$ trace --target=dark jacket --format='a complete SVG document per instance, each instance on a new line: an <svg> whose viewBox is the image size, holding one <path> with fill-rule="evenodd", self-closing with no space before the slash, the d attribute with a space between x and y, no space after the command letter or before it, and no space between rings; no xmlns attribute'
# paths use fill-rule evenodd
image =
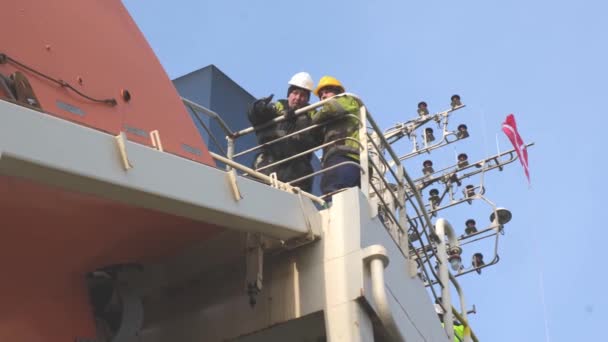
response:
<svg viewBox="0 0 608 342"><path fill-rule="evenodd" d="M320 138L316 130L301 133L262 148L255 161L253 167L257 169L305 151L320 144ZM310 126L312 122L312 113L307 113L261 128L256 128L255 132L259 144L267 143ZM300 178L313 172L313 168L311 164L312 152L303 156L278 165L260 170L260 172L269 175L275 171L279 180L287 182ZM288 109L288 100L280 100L267 108L260 110L256 110L256 106L252 105L248 113L249 120L254 127L258 127L279 116L286 114ZM291 185L297 186L310 193L312 186L312 178Z"/></svg>

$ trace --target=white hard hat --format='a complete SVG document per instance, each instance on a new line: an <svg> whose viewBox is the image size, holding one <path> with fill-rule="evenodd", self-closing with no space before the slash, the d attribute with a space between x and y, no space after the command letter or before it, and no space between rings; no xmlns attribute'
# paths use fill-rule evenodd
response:
<svg viewBox="0 0 608 342"><path fill-rule="evenodd" d="M312 91L314 87L314 83L309 73L305 72L300 72L295 74L294 74L288 83L290 85L305 89L309 91Z"/></svg>

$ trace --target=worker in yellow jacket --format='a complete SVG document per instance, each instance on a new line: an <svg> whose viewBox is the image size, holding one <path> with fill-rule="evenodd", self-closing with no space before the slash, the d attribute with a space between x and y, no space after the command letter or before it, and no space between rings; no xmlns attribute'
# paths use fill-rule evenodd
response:
<svg viewBox="0 0 608 342"><path fill-rule="evenodd" d="M453 322L454 339L452 340L455 342L463 342L464 340L464 325L463 325L459 322L455 320ZM436 303L434 306L442 325L444 328L443 309L440 305Z"/></svg>
<svg viewBox="0 0 608 342"><path fill-rule="evenodd" d="M455 336L454 338L454 342L460 342L464 341L464 325L454 322L453 327Z"/></svg>
<svg viewBox="0 0 608 342"><path fill-rule="evenodd" d="M322 174L320 187L323 194L332 193L341 189L360 185L361 173L359 162L360 147L359 140L359 113L360 105L356 98L349 96L340 96L332 99L321 107L313 116L313 124L325 124L322 128L322 143L334 142L323 149L322 167L326 169L339 164L344 164ZM324 76L320 80L314 92L321 100L328 99L336 95L344 93L345 89L339 80L330 76Z"/></svg>

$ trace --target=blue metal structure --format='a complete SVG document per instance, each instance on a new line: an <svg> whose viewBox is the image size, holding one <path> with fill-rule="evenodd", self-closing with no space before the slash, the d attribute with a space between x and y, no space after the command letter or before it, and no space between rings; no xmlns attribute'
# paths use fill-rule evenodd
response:
<svg viewBox="0 0 608 342"><path fill-rule="evenodd" d="M248 105L254 101L254 97L214 65L210 65L172 80L174 85L181 96L199 104L219 114L232 130L240 130L250 126L246 113ZM206 131L195 117L193 112L189 110L194 122L210 151L224 155L226 147L225 133L217 123L202 114L198 116L204 122L221 145L221 149L210 139ZM256 146L255 136L251 135L239 141L238 150ZM254 155L246 155L235 160L244 165L252 165Z"/></svg>

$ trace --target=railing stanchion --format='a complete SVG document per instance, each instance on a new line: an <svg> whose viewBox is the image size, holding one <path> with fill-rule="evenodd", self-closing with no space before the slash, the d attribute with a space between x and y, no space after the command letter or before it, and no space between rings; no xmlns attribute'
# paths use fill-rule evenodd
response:
<svg viewBox="0 0 608 342"><path fill-rule="evenodd" d="M367 133L367 128L366 124L367 120L367 111L365 106L361 104L360 111L359 134L359 140L361 144L360 153L360 159L359 161L361 166L362 172L360 183L361 190L368 200L368 203L370 198L369 189L370 173L369 171Z"/></svg>

